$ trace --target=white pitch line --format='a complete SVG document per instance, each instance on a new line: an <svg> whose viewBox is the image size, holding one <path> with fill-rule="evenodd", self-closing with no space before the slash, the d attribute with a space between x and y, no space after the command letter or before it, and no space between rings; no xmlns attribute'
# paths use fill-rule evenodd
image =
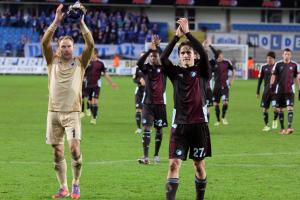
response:
<svg viewBox="0 0 300 200"><path fill-rule="evenodd" d="M287 155L300 155L300 152L284 152L276 153L270 152L267 152L263 153L249 153L233 154L218 154L214 155L213 153L213 157L243 157L260 156L270 156Z"/></svg>
<svg viewBox="0 0 300 200"><path fill-rule="evenodd" d="M250 154L246 153L238 154L217 154L212 156L215 157L248 157L259 156L268 157L282 155L289 155L287 156L296 155L300 155L300 152L284 152L278 153L266 152L264 153L256 153ZM292 164L291 165L281 164L276 165L270 164L241 164L212 164L211 162L210 166L223 167L264 167L268 166L269 167L299 167L300 165ZM84 162L84 164L89 165L101 165L114 164L123 163L138 162L135 160L102 160L97 161L90 161ZM0 164L5 164L26 165L49 165L50 162L44 161L6 161L0 160ZM169 159L165 158L161 158L162 161L166 161Z"/></svg>
<svg viewBox="0 0 300 200"><path fill-rule="evenodd" d="M207 163L207 166L212 167L220 167L225 168L230 167L230 168L234 167L243 168L288 168L298 168L300 167L300 163L299 165L293 164L258 164L248 163L242 164L244 163L238 164L229 164L225 163L219 164ZM137 163L137 161L135 160L116 160L114 161L98 161L88 162L84 162L84 165L103 165L112 164L125 163L123 162L130 163ZM11 162L0 161L0 164L4 164L23 165L47 165L52 164L49 162L34 162L28 161L30 162L22 161L9 161ZM167 161L167 159L162 159L162 161ZM188 165L188 163L183 163L183 165Z"/></svg>
<svg viewBox="0 0 300 200"><path fill-rule="evenodd" d="M300 167L300 163L299 165L293 164L253 164L249 163L241 164L209 164L208 162L207 166L212 167L231 167L248 168L298 168Z"/></svg>

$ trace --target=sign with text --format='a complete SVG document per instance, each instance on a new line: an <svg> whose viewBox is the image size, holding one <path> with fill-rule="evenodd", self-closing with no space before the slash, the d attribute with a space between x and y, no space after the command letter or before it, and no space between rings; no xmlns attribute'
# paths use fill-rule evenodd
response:
<svg viewBox="0 0 300 200"><path fill-rule="evenodd" d="M300 34L296 34L289 33L291 34L276 33L272 34L268 33L259 33L255 32L257 33L233 34L211 33L209 33L207 37L211 39L213 44L250 44L253 46L259 47L271 50L280 50L286 48L290 48L291 50L298 51L300 50Z"/></svg>
<svg viewBox="0 0 300 200"><path fill-rule="evenodd" d="M144 52L144 44L139 44L123 43L125 44L113 45L107 44L95 45L95 48L97 48L99 52L99 56L101 57L112 56L116 54L126 58L137 59L140 55L143 50ZM39 43L29 43L25 45L25 50L24 48L25 53L25 57L42 57L42 53L41 44ZM74 55L77 56L81 54L84 48L84 44L75 44L74 49ZM53 44L53 49L55 49L57 44Z"/></svg>

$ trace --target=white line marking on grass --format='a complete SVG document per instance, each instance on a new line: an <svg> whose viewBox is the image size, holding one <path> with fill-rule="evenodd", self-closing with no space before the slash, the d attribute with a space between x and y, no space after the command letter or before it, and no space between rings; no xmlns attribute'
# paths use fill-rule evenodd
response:
<svg viewBox="0 0 300 200"><path fill-rule="evenodd" d="M256 153L252 154L248 153L234 154L217 154L212 156L215 157L244 157L259 156L272 157L270 156L286 155L290 156L295 155L300 155L300 152L284 152L278 153L266 152L264 153ZM210 164L211 166L222 167L267 167L265 166L274 167L299 167L300 165L293 164L289 165L281 164L276 165L268 164ZM130 163L137 163L137 161L135 160L100 160L98 161L88 161L84 162L84 164L91 165L105 165L109 164ZM26 165L45 165L45 164L49 165L50 161L8 161L0 160L0 164L5 164ZM162 161L166 161L167 163L168 159L166 158L161 158Z"/></svg>
<svg viewBox="0 0 300 200"><path fill-rule="evenodd" d="M294 164L253 164L249 163L245 164L209 164L208 162L207 166L212 167L230 167L247 168L299 168L300 166L300 165Z"/></svg>
<svg viewBox="0 0 300 200"><path fill-rule="evenodd" d="M263 153L249 153L233 154L218 154L214 155L213 153L213 157L243 157L260 156L270 156L287 155L300 155L300 152L275 152L277 153L271 152L267 152Z"/></svg>

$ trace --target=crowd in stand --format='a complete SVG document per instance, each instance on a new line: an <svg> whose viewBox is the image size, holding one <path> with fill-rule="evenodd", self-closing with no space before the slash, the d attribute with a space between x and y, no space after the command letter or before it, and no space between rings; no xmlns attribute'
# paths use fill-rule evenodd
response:
<svg viewBox="0 0 300 200"><path fill-rule="evenodd" d="M138 14L122 11L106 12L102 10L90 9L85 17L86 23L92 31L95 42L102 44L118 44L127 42L138 43L143 43L151 40L151 34L158 34L158 26L155 24L151 26L148 18L145 13ZM46 29L54 19L55 15L55 9L46 12L42 11L38 16L32 15L19 10L13 15L8 8L1 13L0 22L1 27L25 27L30 28L34 31L39 33L41 37ZM75 42L82 42L83 40L80 33L79 25L74 23L65 23L57 29L55 36L56 39L63 35L70 35L74 38Z"/></svg>

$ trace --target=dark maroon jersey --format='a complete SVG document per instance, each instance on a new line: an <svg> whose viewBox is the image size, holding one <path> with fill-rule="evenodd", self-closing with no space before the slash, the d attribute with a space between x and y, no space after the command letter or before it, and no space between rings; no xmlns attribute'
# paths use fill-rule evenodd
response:
<svg viewBox="0 0 300 200"><path fill-rule="evenodd" d="M231 62L229 60L225 59L223 61L219 62L209 62L211 63L212 71L214 75L214 83L215 83L214 87L217 88L224 88L228 86L229 82L228 78L228 74L229 70L233 71L233 66Z"/></svg>
<svg viewBox="0 0 300 200"><path fill-rule="evenodd" d="M87 87L94 87L98 86L98 81L101 77L102 73L106 73L106 69L104 63L98 59L95 61L93 61L91 60L86 70L85 74L87 78Z"/></svg>
<svg viewBox="0 0 300 200"><path fill-rule="evenodd" d="M273 73L276 77L277 82L276 86L275 93L280 94L294 93L294 78L296 78L299 70L298 68L298 64L296 62L292 61L288 63L284 63L281 59L281 61L276 62L272 70L272 75Z"/></svg>
<svg viewBox="0 0 300 200"><path fill-rule="evenodd" d="M164 70L162 66L160 65L155 65L155 66L148 63L144 64L145 61L151 52L151 50L150 50L144 54L138 61L137 64L139 68L142 72L144 76L145 84L145 91L143 101L144 104L166 104L165 92L166 88L166 75Z"/></svg>
<svg viewBox="0 0 300 200"><path fill-rule="evenodd" d="M181 67L177 65L173 65L171 61L168 58L172 51L176 43L179 39L176 35L165 49L161 56L162 65L164 66L167 75L171 81L173 85L174 91L174 106L175 110L174 121L175 124L187 124L202 123L207 122L207 115L205 94L207 87L206 82L207 84L210 77L209 68L208 58L206 53L202 45L188 32L186 35L191 42L195 51L197 51L200 56L200 60L196 61L194 66L186 68Z"/></svg>
<svg viewBox="0 0 300 200"><path fill-rule="evenodd" d="M272 69L274 65L264 64L266 65L261 66L259 74L258 84L257 89L257 93L255 94L259 94L260 92L260 87L263 80L264 82L264 92L268 92L266 91L270 90L270 81L272 73Z"/></svg>

